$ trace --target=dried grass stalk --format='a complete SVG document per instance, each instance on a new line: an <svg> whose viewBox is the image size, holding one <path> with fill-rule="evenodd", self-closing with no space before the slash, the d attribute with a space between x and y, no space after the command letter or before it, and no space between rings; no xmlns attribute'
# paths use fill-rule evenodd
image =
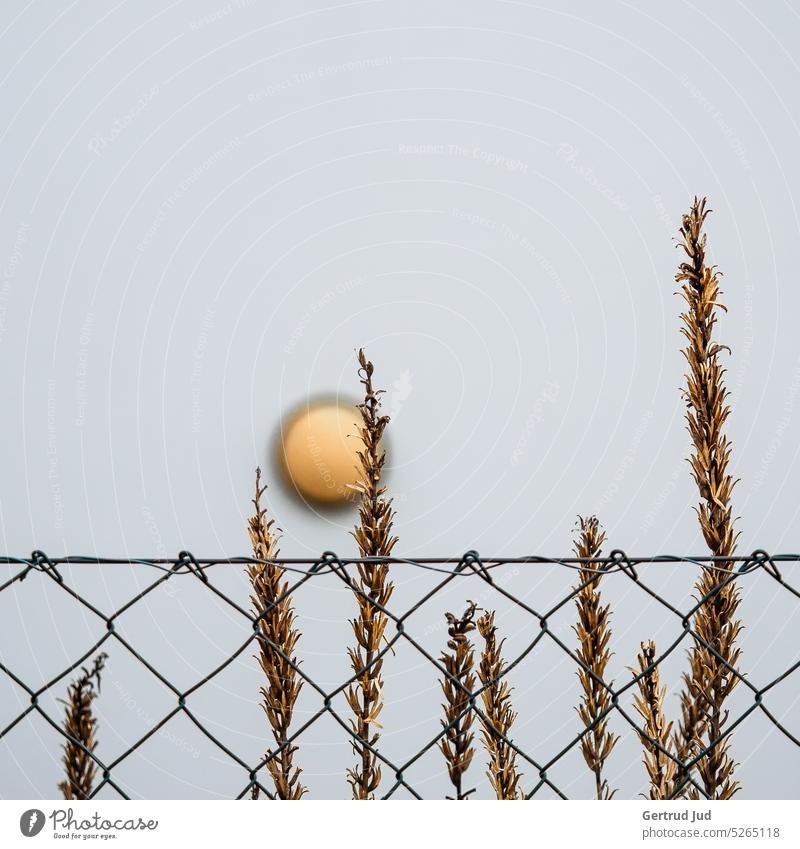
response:
<svg viewBox="0 0 800 849"><path fill-rule="evenodd" d="M261 468L256 470L255 495L252 502L256 513L248 520L248 530L252 545L254 558L266 562L250 564L247 570L252 592L250 599L256 616L266 612L259 622L260 632L257 636L259 652L257 658L267 683L260 688L262 703L277 749L283 746L266 764L274 785L277 798L297 801L308 791L300 782L301 769L294 765L294 756L298 749L297 745L287 743L294 710L303 683L295 667L299 663L294 654L300 635L295 626L295 616L291 596L287 594L289 583L284 577L284 569L274 562L278 555L278 535L273 529L274 521L266 519L266 511L260 504L267 486L261 487ZM252 798L259 798L258 786L253 787Z"/></svg>
<svg viewBox="0 0 800 849"><path fill-rule="evenodd" d="M638 669L630 669L636 675L642 675L637 682L639 692L634 699L636 709L644 721L644 734L640 733L639 736L645 751L643 761L650 781L649 800L665 800L673 798L676 787L677 763L670 755L674 752L671 737L673 722L666 722L663 710L666 688L661 685L659 669L656 663L656 646L652 640L641 644L641 652L637 655Z"/></svg>
<svg viewBox="0 0 800 849"><path fill-rule="evenodd" d="M675 280L682 283L681 293L686 303L681 330L687 343L683 351L688 364L684 394L687 405L687 422L693 445L690 466L700 497L697 511L704 538L713 555L724 558L733 555L737 539L730 501L735 482L728 472L731 447L723 429L730 412L719 354L728 348L712 340L719 309L726 309L720 302L719 275L713 266L706 265L706 237L702 230L708 212L705 199L695 199L690 212L683 217L680 244L689 260L681 263ZM735 646L742 624L735 618L740 599L735 582L724 583L730 563L719 561L716 568L704 567L696 588L697 600L711 596L696 613L694 626L698 637L712 647L713 652L696 640L690 654L690 672L684 675L681 724L676 733L676 748L682 760L694 758L723 734L729 716L724 703L739 681L730 669L736 669L741 651ZM709 798L730 799L740 787L733 777L735 765L729 753L730 735L698 761L697 769Z"/></svg>
<svg viewBox="0 0 800 849"><path fill-rule="evenodd" d="M349 722L357 737L352 744L358 759L356 766L347 770L348 781L351 786L354 800L372 799L381 779L381 770L376 754L372 751L380 736L373 728L380 728L379 717L383 706L382 677L383 657L377 658L389 618L382 611L391 597L393 586L388 580L389 568L385 563L359 562L355 596L360 616L351 621L356 643L348 652L356 679L346 692L346 698L355 717ZM358 434L363 448L358 452L360 481L352 487L360 495L359 522L353 533L362 557L389 557L398 539L392 535L393 512L390 499L385 498L386 489L380 485L385 456L380 442L390 418L379 414L381 392L374 389L372 381L374 367L361 348L358 353L359 377L365 391L365 400L359 405L362 421Z"/></svg>
<svg viewBox="0 0 800 849"><path fill-rule="evenodd" d="M488 776L497 798L501 800L514 800L522 798L523 794L517 785L520 777L516 768L516 752L509 744L510 732L517 715L511 706L511 689L506 679L501 677L505 667L502 658L503 640L498 643L494 611L486 613L477 620L477 628L484 642L478 673L481 685L485 688L481 694L486 718L481 717L483 743L489 755Z"/></svg>
<svg viewBox="0 0 800 849"><path fill-rule="evenodd" d="M65 743L62 761L64 765L66 780L57 785L65 800L84 800L89 798L92 792L96 771L96 763L89 753L94 753L97 743L96 735L97 721L92 709L93 700L99 695L101 674L108 656L104 653L97 655L91 668L82 667L80 676L69 684L66 701L60 700L65 705L64 732L76 741L69 740Z"/></svg>
<svg viewBox="0 0 800 849"><path fill-rule="evenodd" d="M610 692L602 683L611 654L608 647L611 634L609 623L609 605L601 604L601 594L598 587L602 576L596 564L586 563L579 571L581 586L576 595L578 622L574 629L578 638L577 656L592 674L582 667L577 671L583 693L578 712L584 727L590 730L581 738L581 750L585 760L595 779L596 799L608 800L614 797L616 790L610 790L608 783L602 776L603 765L619 739L608 732L607 712L611 706ZM599 556L605 535L596 517L592 516L587 518L578 517L578 537L574 544L575 555L580 558L594 558Z"/></svg>
<svg viewBox="0 0 800 849"><path fill-rule="evenodd" d="M461 618L457 618L451 613L446 613L449 639L446 650L439 659L451 678L443 678L440 682L445 700L442 706L445 714L442 724L445 729L445 735L439 742L439 747L446 761L450 779L455 789L455 800L465 800L475 790L464 791L462 785L464 775L468 769L474 756L472 724L473 714L470 703L471 694L475 688L474 651L467 634L475 629L474 615L477 605L473 602L468 602L468 606Z"/></svg>

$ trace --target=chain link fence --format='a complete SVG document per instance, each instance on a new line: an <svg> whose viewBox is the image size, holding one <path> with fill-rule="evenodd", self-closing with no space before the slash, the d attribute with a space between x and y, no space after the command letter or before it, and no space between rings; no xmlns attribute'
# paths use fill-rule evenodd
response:
<svg viewBox="0 0 800 849"><path fill-rule="evenodd" d="M259 624L268 611L252 612L243 593L231 589L230 581L220 580L233 569L240 578L248 564L263 562L244 557L224 559L197 558L185 550L175 559L113 559L89 557L52 557L36 550L29 559L0 558L9 575L0 586L0 602L12 595L18 608L45 588L66 595L100 634L64 668L44 680L13 664L9 645L0 644L0 673L23 694L24 707L8 720L0 711L0 750L22 724L38 716L64 741L82 744L65 733L60 719L45 703L46 695L63 695L71 677L100 650L108 654L113 667L115 652L124 652L165 689L173 705L161 717L149 717L149 727L111 758L101 746L89 754L97 764L98 778L92 796L110 791L129 799L124 784L115 777L125 762L181 714L217 749L217 754L240 770L241 782L236 798L249 798L255 789L268 798L275 796L265 767L281 750L268 751L269 735L266 726L260 750L267 754L247 757L230 745L194 705L203 692L235 662L244 662L265 636ZM392 577L425 573L425 590L382 609L390 621L386 643L371 663L382 659L388 676L395 651L404 646L414 653L418 667L435 683L447 678L463 690L463 683L449 676L432 644L445 645L445 629L419 623L419 612L433 608L435 616L427 622L440 622L452 602L454 585L458 598L478 599L484 608L501 604L525 618L513 651L506 656L500 677L513 681L525 672L526 665L547 644L596 679L575 653L575 640L553 621L573 614L582 569L602 574L603 587L619 581L656 607L673 630L669 641L660 646L655 665L664 664L700 639L692 626L697 612L711 597L697 598L680 610L649 577L656 563L682 566L681 576L689 593L700 568L719 570L720 586L758 573L796 600L800 593L786 576L800 561L800 555L770 555L760 550L747 557L725 558L631 557L617 550L591 561L540 557L482 558L475 550L456 558L372 558L391 564ZM178 686L162 668L169 648L143 650L120 619L183 581L189 581L224 607L238 625L238 646L187 686ZM300 643L296 668L311 707L295 718L285 746L302 746L308 731L325 719L332 720L338 736L372 750L382 766L383 778L377 797L409 796L420 800L430 794L413 779L415 764L433 752L448 729L446 722L428 722L423 743L398 755L379 744L374 748L354 733L342 695L357 676L350 675L333 684L307 672ZM548 753L526 726L509 739L494 729L515 753L526 774L525 798L571 796L553 775L558 764L578 751L583 737L610 714L638 741L640 734L675 761L675 757L649 736L630 704L636 683L648 670L637 675L631 672L620 681L598 681L610 694L610 707L586 727ZM721 735L689 762L677 764L702 797L706 795L692 768L755 713L761 714L797 748L800 742L769 706L771 692L800 667L796 641L789 641L779 672L759 681L756 670L728 668L745 694ZM295 608L302 620L303 589L320 581L335 582L348 593L359 593L352 576L361 558L344 559L328 551L317 559L281 559ZM92 579L110 584L115 567L134 569L139 590L107 610L72 578L90 566L99 570ZM556 569L567 592L541 606L527 592L517 592L498 576L510 567L522 574ZM493 681L467 692L467 708L488 723L479 695ZM564 695L564 706L574 707L578 697L576 690ZM258 693L237 693L258 703ZM345 654L346 645L336 645L330 651ZM286 660L291 660L273 643L272 648ZM723 663L713 646L703 643Z"/></svg>

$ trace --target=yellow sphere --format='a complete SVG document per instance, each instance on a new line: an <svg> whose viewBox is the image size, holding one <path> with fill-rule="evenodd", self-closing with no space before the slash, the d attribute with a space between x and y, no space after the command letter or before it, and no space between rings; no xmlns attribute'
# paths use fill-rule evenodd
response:
<svg viewBox="0 0 800 849"><path fill-rule="evenodd" d="M331 399L310 402L290 415L282 426L278 451L283 471L302 497L321 504L332 506L354 501L358 496L348 486L357 482L359 461L356 453L364 447L358 432L362 416L355 405Z"/></svg>

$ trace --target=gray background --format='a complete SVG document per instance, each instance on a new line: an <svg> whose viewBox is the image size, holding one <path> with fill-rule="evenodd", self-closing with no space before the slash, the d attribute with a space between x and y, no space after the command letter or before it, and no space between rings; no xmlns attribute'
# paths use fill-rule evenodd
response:
<svg viewBox="0 0 800 849"><path fill-rule="evenodd" d="M245 526L256 463L268 469L270 509L284 530L284 554L352 553L352 512L321 514L297 502L278 482L269 447L284 411L316 392L357 394L353 348L366 345L392 417L389 474L401 555L568 553L576 513L598 512L614 546L632 553L703 553L686 458L674 234L695 192L709 195L711 256L725 274L720 338L730 344L731 434L741 550L797 551L799 221L793 190L799 183L796 49L800 14L791 4L566 2L312 3L203 0L5 4L0 25L0 352L1 430L0 549L22 557L36 547L53 554L172 555L187 547L199 556L247 553ZM127 614L118 627L161 670L188 687L243 640L242 622L189 577ZM2 660L35 685L60 671L103 633L103 625L37 574L0 595ZM181 717L114 773L131 795L154 797L231 796L247 779ZM532 656L514 677L520 744L544 761L577 731L575 666L551 643ZM797 604L763 574L746 579L743 666L760 685L797 660ZM439 697L435 677L415 651L403 647L386 665L385 751L398 761L436 732ZM101 703L100 755L112 759L175 704L120 647L113 647ZM249 653L192 699L197 715L247 760L263 749L265 726L254 697L260 679ZM305 670L330 685L343 679L352 599L328 578L297 597ZM734 749L747 797L797 797L800 757L794 746L756 714L736 734ZM0 745L0 796L51 796L59 779L58 740L41 718L23 722ZM622 577L607 580L615 621L613 677L621 679L642 638L675 639L680 624ZM327 719L304 736L300 759L314 797L346 795L342 772L353 758L339 730ZM444 640L442 612L462 608L466 595L500 608L510 652L527 644L536 626L471 583L418 613L415 633L436 653ZM139 569L67 569L68 581L110 611L150 577ZM540 610L567 592L573 574L539 567L506 571L507 586ZM615 719L623 738L609 764L609 779L629 798L645 787L635 736ZM691 592L692 570L652 566L647 582L685 608ZM568 796L590 796L592 780L575 751L550 772ZM446 792L441 756L433 750L407 776L423 794ZM773 690L769 703L788 727L800 733L796 680ZM420 596L433 577L398 568L397 606ZM26 705L23 692L6 681L0 683L0 727ZM237 569L213 576L244 605L248 587ZM673 715L682 657L665 668ZM573 612L551 624L568 641ZM471 777L487 797L479 751ZM300 716L317 705L307 688ZM751 704L741 687L736 707Z"/></svg>

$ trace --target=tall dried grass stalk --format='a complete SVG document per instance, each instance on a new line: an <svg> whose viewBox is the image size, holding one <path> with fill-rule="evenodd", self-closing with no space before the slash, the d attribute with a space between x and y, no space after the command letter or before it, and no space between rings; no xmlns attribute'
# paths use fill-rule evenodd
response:
<svg viewBox="0 0 800 849"><path fill-rule="evenodd" d="M381 769L376 756L372 750L381 735L372 729L381 727L378 719L383 707L382 678L383 657L377 658L389 619L382 610L392 596L393 584L388 580L389 568L385 563L359 562L355 594L359 615L351 623L357 645L347 650L356 679L346 692L346 698L355 717L350 721L352 730L359 737L353 741L353 749L358 758L356 766L347 770L348 781L351 786L354 800L372 799L381 779ZM358 353L359 377L365 392L364 402L359 405L362 421L358 433L363 448L358 452L360 481L352 487L360 495L359 522L353 533L362 557L389 557L398 539L392 535L393 512L390 499L385 498L386 489L380 485L385 458L380 442L390 418L379 414L381 392L374 389L372 379L374 367L361 348Z"/></svg>
<svg viewBox="0 0 800 849"><path fill-rule="evenodd" d="M65 706L64 731L78 743L68 739L64 746L63 762L66 780L57 785L65 800L84 800L89 798L92 792L96 771L96 763L87 752L94 752L97 744L96 734L97 720L93 712L92 705L100 690L100 677L108 656L104 653L97 655L91 668L82 667L80 676L69 684L66 700L61 700Z"/></svg>
<svg viewBox="0 0 800 849"><path fill-rule="evenodd" d="M601 604L601 594L598 586L602 576L596 564L586 563L579 571L581 586L576 595L578 622L574 629L578 638L577 656L592 674L582 667L577 671L583 693L578 712L585 728L592 728L581 738L581 750L588 767L594 773L596 799L607 800L613 798L614 793L602 775L604 765L618 739L609 732L607 715L602 715L611 708L611 694L602 683L611 654L608 647L611 635L609 624L609 605ZM605 535L596 517L592 516L585 519L578 516L578 537L574 544L575 555L580 558L594 558L599 556Z"/></svg>
<svg viewBox="0 0 800 849"><path fill-rule="evenodd" d="M464 792L463 787L463 777L470 765L474 755L472 726L473 714L470 704L470 694L475 689L474 649L467 635L475 629L474 615L477 608L475 602L471 602L460 619L446 612L449 639L447 643L448 651L444 651L439 659L451 678L443 678L440 682L445 700L443 707L445 714L442 724L446 731L439 743L439 747L446 761L450 779L455 789L455 800L465 800L474 789Z"/></svg>
<svg viewBox="0 0 800 849"><path fill-rule="evenodd" d="M666 688L661 685L660 674L656 661L656 646L652 640L641 644L641 652L637 655L638 669L630 669L636 675L642 675L637 682L639 692L634 699L636 709L644 721L644 734L639 734L644 750L644 763L650 781L649 800L665 800L673 798L676 787L677 764L670 755L674 752L671 734L674 723L666 721L663 710Z"/></svg>
<svg viewBox="0 0 800 849"><path fill-rule="evenodd" d="M513 711L511 703L511 689L506 679L500 679L505 667L502 658L503 640L498 643L494 611L486 613L477 620L477 629L484 641L478 672L478 677L484 689L481 695L486 719L481 717L483 743L489 755L488 776L497 798L501 800L515 800L523 797L518 784L520 776L516 768L516 752L507 741L517 714Z"/></svg>
<svg viewBox="0 0 800 849"><path fill-rule="evenodd" d="M689 460L700 497L697 511L704 538L712 554L721 558L733 555L737 539L730 501L735 482L727 471L732 447L722 431L730 412L719 353L728 348L712 340L719 309L726 310L720 302L719 275L713 266L706 265L706 237L702 230L708 212L705 199L696 198L688 214L683 217L680 244L689 260L681 263L676 276L687 308L681 315L681 331L688 342L683 350L688 366L684 395L687 405L687 424L694 448ZM690 671L684 675L681 724L676 733L676 747L682 760L694 758L723 734L729 716L724 704L739 681L730 668L736 669L741 651L735 646L742 624L735 618L740 599L735 582L725 583L725 571L732 564L721 561L715 564L718 568L704 567L696 586L697 600L711 596L696 613L694 626L698 637L714 650L696 641L690 653ZM712 799L730 799L740 786L733 778L735 765L729 753L729 735L696 764L706 793Z"/></svg>
<svg viewBox="0 0 800 849"><path fill-rule="evenodd" d="M261 499L267 487L261 485L261 471L259 467L256 471L255 495L252 501L255 513L247 522L254 558L266 562L250 564L247 570L252 592L250 599L256 616L267 610L260 622L260 632L257 636L259 652L257 658L267 683L260 688L262 703L277 748L284 747L266 764L279 799L298 800L308 791L300 782L301 769L293 765L298 746L287 743L293 714L303 683L295 667L299 663L294 654L300 635L295 626L295 616L291 596L287 594L289 583L284 578L284 569L274 562L278 555L278 535L273 529L274 521L266 519L266 509L261 506ZM258 786L253 787L252 798L259 798Z"/></svg>

